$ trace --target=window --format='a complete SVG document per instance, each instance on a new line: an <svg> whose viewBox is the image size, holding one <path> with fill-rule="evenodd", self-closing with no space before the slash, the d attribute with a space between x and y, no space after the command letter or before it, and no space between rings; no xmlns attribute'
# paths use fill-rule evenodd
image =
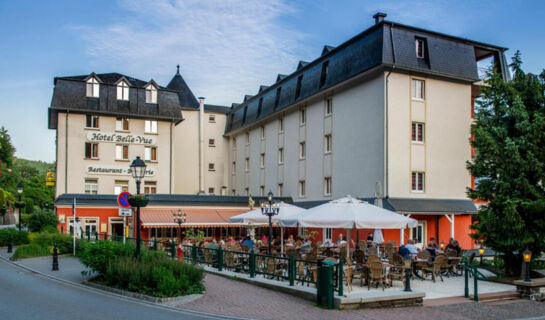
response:
<svg viewBox="0 0 545 320"><path fill-rule="evenodd" d="M156 134L158 132L157 121L155 120L145 120L145 128L144 132L147 133L152 133Z"/></svg>
<svg viewBox="0 0 545 320"><path fill-rule="evenodd" d="M261 140L264 140L265 138L265 127L263 126L260 127L261 136Z"/></svg>
<svg viewBox="0 0 545 320"><path fill-rule="evenodd" d="M85 179L85 187L84 185L85 194L97 194L98 192L98 180L96 179Z"/></svg>
<svg viewBox="0 0 545 320"><path fill-rule="evenodd" d="M331 177L325 177L324 180L324 195L326 196L330 196L331 194L332 186L332 182Z"/></svg>
<svg viewBox="0 0 545 320"><path fill-rule="evenodd" d="M232 163L232 174L235 175L236 173L236 163L234 160Z"/></svg>
<svg viewBox="0 0 545 320"><path fill-rule="evenodd" d="M128 150L129 146L127 145L116 145L116 160L127 160L129 159Z"/></svg>
<svg viewBox="0 0 545 320"><path fill-rule="evenodd" d="M85 158L90 159L97 159L98 157L98 144L94 143L85 143Z"/></svg>
<svg viewBox="0 0 545 320"><path fill-rule="evenodd" d="M236 151L237 147L236 142L236 138L233 138L232 142L233 144L232 143L233 149L233 151Z"/></svg>
<svg viewBox="0 0 545 320"><path fill-rule="evenodd" d="M425 84L424 80L420 80L414 79L412 81L413 86L412 87L412 98L415 99L420 100L424 100L425 88L424 90Z"/></svg>
<svg viewBox="0 0 545 320"><path fill-rule="evenodd" d="M211 188L208 188L208 193L212 195L215 194L215 189L213 187L209 187Z"/></svg>
<svg viewBox="0 0 545 320"><path fill-rule="evenodd" d="M248 156L245 160L245 171L248 172L249 172L249 165L250 167L249 163L249 159Z"/></svg>
<svg viewBox="0 0 545 320"><path fill-rule="evenodd" d="M245 135L245 139L246 145L249 145L250 141L250 139L249 132L246 132Z"/></svg>
<svg viewBox="0 0 545 320"><path fill-rule="evenodd" d="M277 87L276 93L274 109L275 109L279 106L281 91L282 88L280 86L278 89Z"/></svg>
<svg viewBox="0 0 545 320"><path fill-rule="evenodd" d="M283 118L280 118L278 121L278 127L279 133L283 133L284 131L283 122Z"/></svg>
<svg viewBox="0 0 545 320"><path fill-rule="evenodd" d="M261 153L260 156L260 168L264 168L265 166L265 153Z"/></svg>
<svg viewBox="0 0 545 320"><path fill-rule="evenodd" d="M323 233L324 236L323 239L324 242L331 242L332 238L332 228L324 228Z"/></svg>
<svg viewBox="0 0 545 320"><path fill-rule="evenodd" d="M208 118L209 118L209 123L215 123L215 116L214 114L210 114Z"/></svg>
<svg viewBox="0 0 545 320"><path fill-rule="evenodd" d="M301 181L299 181L299 197L301 198L305 197L306 187L305 181L303 180Z"/></svg>
<svg viewBox="0 0 545 320"><path fill-rule="evenodd" d="M99 128L99 117L95 115L86 115L86 127L89 128Z"/></svg>
<svg viewBox="0 0 545 320"><path fill-rule="evenodd" d="M124 81L122 81L117 84L117 100L129 101L129 88L128 84Z"/></svg>
<svg viewBox="0 0 545 320"><path fill-rule="evenodd" d="M279 148L278 151L278 164L283 164L284 162L284 150L283 148Z"/></svg>
<svg viewBox="0 0 545 320"><path fill-rule="evenodd" d="M279 184L278 184L277 188L277 192L278 196L283 196L283 184L281 183Z"/></svg>
<svg viewBox="0 0 545 320"><path fill-rule="evenodd" d="M246 187L245 190L245 195L248 196L249 196L249 188Z"/></svg>
<svg viewBox="0 0 545 320"><path fill-rule="evenodd" d="M262 198L265 194L265 188L264 186L260 186L260 196L262 196Z"/></svg>
<svg viewBox="0 0 545 320"><path fill-rule="evenodd" d="M425 180L424 182L425 177L425 173L423 172L412 172L412 191L415 192L423 192L424 190Z"/></svg>
<svg viewBox="0 0 545 320"><path fill-rule="evenodd" d="M306 143L304 142L300 142L299 147L299 158L301 159L305 159L306 157Z"/></svg>
<svg viewBox="0 0 545 320"><path fill-rule="evenodd" d="M148 84L150 85L146 86L146 103L152 104L156 104L157 102L157 88L152 84Z"/></svg>
<svg viewBox="0 0 545 320"><path fill-rule="evenodd" d="M99 82L93 76L86 81L86 95L87 97L91 97L98 98L99 96Z"/></svg>
<svg viewBox="0 0 545 320"><path fill-rule="evenodd" d="M156 194L157 192L157 183L154 181L145 181L144 184L144 193L149 194Z"/></svg>
<svg viewBox="0 0 545 320"><path fill-rule="evenodd" d="M145 161L157 161L157 147L145 147L144 158Z"/></svg>
<svg viewBox="0 0 545 320"><path fill-rule="evenodd" d="M416 57L419 58L425 58L425 41L426 40L417 38L415 41Z"/></svg>
<svg viewBox="0 0 545 320"><path fill-rule="evenodd" d="M129 129L129 120L126 118L116 118L116 130L119 131L128 131Z"/></svg>
<svg viewBox="0 0 545 320"><path fill-rule="evenodd" d="M209 139L209 143L208 141L209 146L215 146L215 139Z"/></svg>
<svg viewBox="0 0 545 320"><path fill-rule="evenodd" d="M306 124L306 109L300 109L299 114L300 125L302 125Z"/></svg>
<svg viewBox="0 0 545 320"><path fill-rule="evenodd" d="M260 114L261 115L263 100L263 98L260 98L259 100L257 113L256 118L259 118Z"/></svg>
<svg viewBox="0 0 545 320"><path fill-rule="evenodd" d="M119 194L122 192L127 192L128 190L128 181L124 180L115 180L114 185L114 194L118 195Z"/></svg>
<svg viewBox="0 0 545 320"><path fill-rule="evenodd" d="M332 114L332 100L331 98L327 98L325 101L325 115L327 116Z"/></svg>
<svg viewBox="0 0 545 320"><path fill-rule="evenodd" d="M298 78L297 83L295 95L295 100L297 100L298 99L300 95L302 82L303 76L304 75L300 75Z"/></svg>
<svg viewBox="0 0 545 320"><path fill-rule="evenodd" d="M320 87L324 86L325 85L328 73L328 61L325 61L322 65L321 75L320 80Z"/></svg>
<svg viewBox="0 0 545 320"><path fill-rule="evenodd" d="M232 189L231 191L231 195L234 196L236 195L236 189Z"/></svg>
<svg viewBox="0 0 545 320"><path fill-rule="evenodd" d="M324 136L324 152L326 153L330 153L332 150L332 135L330 134Z"/></svg>
<svg viewBox="0 0 545 320"><path fill-rule="evenodd" d="M424 123L413 122L412 125L412 141L415 142L424 142Z"/></svg>
<svg viewBox="0 0 545 320"><path fill-rule="evenodd" d="M209 163L208 168L209 171L215 171L215 164L213 163Z"/></svg>

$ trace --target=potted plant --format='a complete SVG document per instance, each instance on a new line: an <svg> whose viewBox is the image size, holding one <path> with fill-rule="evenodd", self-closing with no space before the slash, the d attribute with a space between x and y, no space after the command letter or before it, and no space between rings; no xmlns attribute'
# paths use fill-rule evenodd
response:
<svg viewBox="0 0 545 320"><path fill-rule="evenodd" d="M143 194L140 194L136 195L132 195L128 197L128 201L131 206L134 207L145 207L148 205L149 201L149 199L147 195Z"/></svg>

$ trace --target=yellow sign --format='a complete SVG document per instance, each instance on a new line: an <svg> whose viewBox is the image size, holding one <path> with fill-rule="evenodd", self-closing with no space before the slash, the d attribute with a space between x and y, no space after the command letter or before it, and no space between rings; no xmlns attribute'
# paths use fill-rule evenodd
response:
<svg viewBox="0 0 545 320"><path fill-rule="evenodd" d="M56 180L55 176L55 172L47 172L45 182L46 180L46 186L55 186L55 182Z"/></svg>
<svg viewBox="0 0 545 320"><path fill-rule="evenodd" d="M126 226L125 229L125 237L128 238L129 236L129 226Z"/></svg>

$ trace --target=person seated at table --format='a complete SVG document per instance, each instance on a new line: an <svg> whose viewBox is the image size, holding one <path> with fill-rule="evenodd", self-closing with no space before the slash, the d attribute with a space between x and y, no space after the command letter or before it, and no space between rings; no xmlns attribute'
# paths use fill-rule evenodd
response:
<svg viewBox="0 0 545 320"><path fill-rule="evenodd" d="M401 244L400 248L399 246L398 254L401 256L405 259L411 258L411 253L404 244Z"/></svg>
<svg viewBox="0 0 545 320"><path fill-rule="evenodd" d="M374 236L373 232L369 232L368 234L367 241L373 241Z"/></svg>
<svg viewBox="0 0 545 320"><path fill-rule="evenodd" d="M236 244L236 241L233 236L230 236L228 240L228 243L232 245Z"/></svg>
<svg viewBox="0 0 545 320"><path fill-rule="evenodd" d="M436 249L433 244L432 242L429 242L426 249L430 254L433 260L435 258L437 254Z"/></svg>
<svg viewBox="0 0 545 320"><path fill-rule="evenodd" d="M293 246L295 245L295 241L293 235L290 235L286 242L286 246Z"/></svg>
<svg viewBox="0 0 545 320"><path fill-rule="evenodd" d="M254 243L248 235L243 242L243 244L247 245L251 251L253 249Z"/></svg>
<svg viewBox="0 0 545 320"><path fill-rule="evenodd" d="M451 237L452 241L451 243L449 239L449 243L446 247L447 250L455 250L457 253L459 255L462 249L459 245L459 242Z"/></svg>
<svg viewBox="0 0 545 320"><path fill-rule="evenodd" d="M218 249L218 247L217 240L215 239L213 239L211 243L208 243L207 248L214 249Z"/></svg>
<svg viewBox="0 0 545 320"><path fill-rule="evenodd" d="M408 239L407 243L406 248L412 256L416 256L418 253L418 248L416 247L414 239Z"/></svg>
<svg viewBox="0 0 545 320"><path fill-rule="evenodd" d="M343 243L344 241L345 243L344 237L342 233L340 233L336 242L334 242L338 245Z"/></svg>
<svg viewBox="0 0 545 320"><path fill-rule="evenodd" d="M262 242L268 242L268 237L265 235L263 235L261 239Z"/></svg>
<svg viewBox="0 0 545 320"><path fill-rule="evenodd" d="M439 248L439 246L436 242L434 237L431 237L429 243L427 244L432 244L433 248L436 250L440 249ZM429 248L429 245L428 246Z"/></svg>

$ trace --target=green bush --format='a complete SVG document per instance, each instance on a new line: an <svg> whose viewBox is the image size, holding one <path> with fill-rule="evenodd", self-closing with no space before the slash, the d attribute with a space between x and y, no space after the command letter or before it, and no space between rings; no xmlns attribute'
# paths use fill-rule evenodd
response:
<svg viewBox="0 0 545 320"><path fill-rule="evenodd" d="M204 289L202 282L204 275L203 269L192 265L169 259L164 252L150 251L143 247L140 260L134 259L135 245L109 241L99 241L88 243L82 243L78 255L82 263L92 270L102 274L101 280L104 284L121 289L137 292L159 297L169 297L197 293L201 293Z"/></svg>
<svg viewBox="0 0 545 320"><path fill-rule="evenodd" d="M19 246L16 250L12 257L15 259L20 259L34 257L45 256L50 255L52 251L52 247L44 246L36 244L30 243L32 244L27 244Z"/></svg>
<svg viewBox="0 0 545 320"><path fill-rule="evenodd" d="M0 246L7 246L9 238L11 237L12 241L12 245L16 246L19 245L23 244L27 244L29 243L29 239L28 232L24 231L17 231L19 230L8 228L10 229L1 229L0 232Z"/></svg>
<svg viewBox="0 0 545 320"><path fill-rule="evenodd" d="M30 231L34 232L38 232L45 231L45 229L52 229L50 228L56 229L58 222L57 217L54 211L49 209L36 208L33 212L25 217L24 223Z"/></svg>

